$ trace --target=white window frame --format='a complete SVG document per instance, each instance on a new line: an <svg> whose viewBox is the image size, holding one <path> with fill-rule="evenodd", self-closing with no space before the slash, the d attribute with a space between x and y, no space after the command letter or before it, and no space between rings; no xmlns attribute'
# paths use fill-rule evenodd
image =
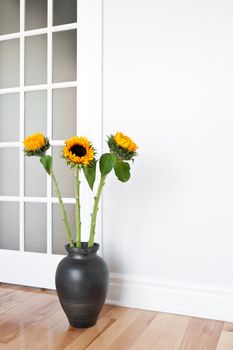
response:
<svg viewBox="0 0 233 350"><path fill-rule="evenodd" d="M20 244L19 251L0 249L0 266L5 268L0 268L0 282L14 283L45 288L55 288L54 275L57 264L64 256L52 254L52 203L58 203L58 199L52 197L52 188L51 177L47 174L47 197L25 197L24 192L24 155L22 142L24 138L24 102L25 92L43 90L48 91L47 100L47 136L51 140L52 132L52 91L56 88L76 87L77 91L77 135L85 135L91 139L98 151L102 153L102 27L102 0L78 0L77 13L77 23L68 24L56 26L52 26L53 0L48 0L48 19L47 28L25 31L25 0L20 0L20 32L0 36L0 41L19 38L20 42L20 83L19 87L0 89L0 94L19 93L20 97L20 142L0 142L0 148L13 147L18 147L20 156L20 183L19 196L0 196L0 202L19 202L20 222L19 233ZM52 33L71 29L77 29L77 81L57 83L52 83ZM24 86L24 57L25 37L39 34L47 34L47 71L48 77L47 84L28 86ZM47 253L33 253L24 251L24 209L25 203L47 203ZM92 204L92 196L88 195L89 209L83 213L83 230L88 230L89 225L90 211ZM97 228L96 240L102 245L102 216L100 212ZM52 146L64 145L64 140L51 141ZM75 198L64 198L64 203L75 203Z"/></svg>

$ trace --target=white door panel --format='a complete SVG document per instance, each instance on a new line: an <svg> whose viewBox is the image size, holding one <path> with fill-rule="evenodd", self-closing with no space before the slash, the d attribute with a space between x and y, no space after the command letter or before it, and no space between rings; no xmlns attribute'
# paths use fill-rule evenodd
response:
<svg viewBox="0 0 233 350"><path fill-rule="evenodd" d="M55 155L54 169L60 184L71 227L75 231L74 218L75 203L72 170L65 167L65 163L60 157L64 140L76 134L85 135L92 140L100 152L102 123L101 88L101 39L101 0L70 0L66 1L54 0L5 0L0 2L0 267L0 281L49 288L54 288L54 275L57 264L65 253L64 245L67 241L58 206L58 201L53 190L50 176L46 175L39 163L39 158L24 158L22 142L26 135L36 132L43 132L49 137L52 146L48 153ZM82 192L82 199L86 204L83 214L83 240L87 239L92 196L87 186L83 183ZM101 243L100 219L96 240ZM4 13L8 20L2 19Z"/></svg>

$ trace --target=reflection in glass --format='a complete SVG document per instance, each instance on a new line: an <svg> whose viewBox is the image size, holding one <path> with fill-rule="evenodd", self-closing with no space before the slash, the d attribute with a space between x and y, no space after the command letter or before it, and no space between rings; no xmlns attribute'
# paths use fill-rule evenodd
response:
<svg viewBox="0 0 233 350"><path fill-rule="evenodd" d="M76 80L76 34L76 30L67 30L69 31L57 32L53 33L53 82L72 81Z"/></svg>
<svg viewBox="0 0 233 350"><path fill-rule="evenodd" d="M64 245L68 243L68 241L61 215L59 205L57 204L53 204L53 208L52 213L53 216L52 221L53 230L52 235L52 252L55 254L60 254L65 255L66 253L64 246ZM75 237L75 205L73 204L65 204L65 206L69 223L73 237Z"/></svg>
<svg viewBox="0 0 233 350"><path fill-rule="evenodd" d="M25 194L26 196L41 197L46 196L46 173L40 162L38 157L25 157Z"/></svg>
<svg viewBox="0 0 233 350"><path fill-rule="evenodd" d="M19 94L15 93L14 94L10 93L12 94L4 94L0 95L0 142L11 142L18 141L19 139Z"/></svg>
<svg viewBox="0 0 233 350"><path fill-rule="evenodd" d="M0 0L0 35L12 33L19 32L20 28L20 0Z"/></svg>
<svg viewBox="0 0 233 350"><path fill-rule="evenodd" d="M60 140L67 139L76 134L76 88L66 88L64 89L57 89L53 91L53 140ZM66 126L64 129L64 125Z"/></svg>
<svg viewBox="0 0 233 350"><path fill-rule="evenodd" d="M66 0L65 3L65 7L64 4L64 0L54 0L53 5L53 25L58 25L76 22L77 20L77 0Z"/></svg>
<svg viewBox="0 0 233 350"><path fill-rule="evenodd" d="M9 196L15 196L19 195L19 150L15 148L0 148L0 167L1 171L0 182L0 195Z"/></svg>
<svg viewBox="0 0 233 350"><path fill-rule="evenodd" d="M25 203L25 251L34 252L47 253L47 215L46 204L42 203Z"/></svg>
<svg viewBox="0 0 233 350"><path fill-rule="evenodd" d="M26 0L25 5L25 29L28 30L47 27L47 0ZM64 2L63 0L63 4L64 6Z"/></svg>
<svg viewBox="0 0 233 350"><path fill-rule="evenodd" d="M0 88L7 88L19 86L19 39L10 39L12 40L1 41L0 44Z"/></svg>
<svg viewBox="0 0 233 350"><path fill-rule="evenodd" d="M13 202L0 202L0 249L20 250L19 249L19 203Z"/></svg>
<svg viewBox="0 0 233 350"><path fill-rule="evenodd" d="M25 95L25 136L29 135L36 132L40 132L46 135L47 133L47 93L46 91L33 91L31 92L26 92Z"/></svg>
<svg viewBox="0 0 233 350"><path fill-rule="evenodd" d="M66 161L62 158L61 159L63 147L53 147L53 167L58 183L60 187L61 193L63 197L75 197L74 180L74 169L72 169L66 165ZM56 194L53 185L53 196L56 197Z"/></svg>
<svg viewBox="0 0 233 350"><path fill-rule="evenodd" d="M28 37L25 38L25 81L26 85L43 84L47 82L47 34L42 34L44 35L40 35Z"/></svg>

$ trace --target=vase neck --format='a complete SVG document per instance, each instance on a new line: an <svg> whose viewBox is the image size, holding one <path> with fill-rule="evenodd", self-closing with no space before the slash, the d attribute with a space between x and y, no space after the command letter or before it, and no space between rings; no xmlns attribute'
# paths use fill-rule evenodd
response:
<svg viewBox="0 0 233 350"><path fill-rule="evenodd" d="M69 257L80 259L89 258L95 257L99 248L99 244L95 243L94 243L93 247L88 247L88 243L83 241L80 248L76 247L70 247L70 245L69 244L65 245L65 248L67 252Z"/></svg>

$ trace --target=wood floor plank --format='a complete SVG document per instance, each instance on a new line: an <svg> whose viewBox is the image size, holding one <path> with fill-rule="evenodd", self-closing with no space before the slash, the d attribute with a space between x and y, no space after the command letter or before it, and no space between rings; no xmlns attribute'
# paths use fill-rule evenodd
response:
<svg viewBox="0 0 233 350"><path fill-rule="evenodd" d="M55 300L49 300L45 302L44 298L41 300L38 295L38 298L34 299L28 299L26 303L22 303L20 304L5 315L0 317L0 343L6 344L9 342L21 333L27 329L27 327L36 322L38 323L43 317L47 315L47 312L52 312L57 309L57 304Z"/></svg>
<svg viewBox="0 0 233 350"><path fill-rule="evenodd" d="M65 346L64 350L75 350L80 349L78 350L88 349L88 345L94 341L96 339L109 327L116 321L105 317L102 317L95 326L87 329L76 339L70 344L66 347Z"/></svg>
<svg viewBox="0 0 233 350"><path fill-rule="evenodd" d="M3 314L0 315L0 343L7 344L19 337L27 331L32 325L37 324L43 321L49 314L53 314L57 309L59 305L57 300L53 297L42 294L34 294L36 293L18 291L18 293L23 293L24 297L20 303L18 298L16 305L12 300L12 308ZM62 313L61 309L60 311L61 315Z"/></svg>
<svg viewBox="0 0 233 350"><path fill-rule="evenodd" d="M223 329L223 331L226 331L233 332L233 323L231 322L224 322Z"/></svg>
<svg viewBox="0 0 233 350"><path fill-rule="evenodd" d="M55 312L52 312L49 314L44 315L42 319L37 323L35 322L30 325L23 331L19 333L17 337L16 337L11 341L6 344L5 348L6 350L21 349L33 349L30 345L36 338L38 341L38 346L40 345L40 341L41 337L44 337L48 335L49 329L53 328L55 324L57 324L63 319L63 315L59 310Z"/></svg>
<svg viewBox="0 0 233 350"><path fill-rule="evenodd" d="M116 306L112 305L109 305L105 304L102 309L100 313L99 318L100 318L105 315L108 314L109 314L109 312L114 310L115 308L116 310Z"/></svg>
<svg viewBox="0 0 233 350"><path fill-rule="evenodd" d="M111 350L128 350L142 333L149 325L152 320L156 317L157 313L152 311L147 311L141 310L140 313L136 319L132 323L128 328L126 328L124 332L117 338L115 342L111 344Z"/></svg>
<svg viewBox="0 0 233 350"><path fill-rule="evenodd" d="M85 332L85 329L78 329L69 326L69 327L66 328L66 327L59 333L61 334L56 334L56 337L51 337L51 338L45 345L41 347L41 350L63 350L70 345L73 341L77 340L80 335L84 332Z"/></svg>
<svg viewBox="0 0 233 350"><path fill-rule="evenodd" d="M141 310L137 310L130 309L126 310L125 309L125 314L122 315L104 332L92 343L86 348L89 350L103 350L111 348L113 343L122 335L125 331L135 320L139 315Z"/></svg>
<svg viewBox="0 0 233 350"><path fill-rule="evenodd" d="M30 341L29 343L27 340L27 344L28 348L35 350L40 350L44 348L49 349L48 343L49 344L61 334L64 330L65 329L69 329L69 324L66 318L65 317L61 317L60 321L56 322L49 327L45 328L43 331L43 336L42 338L40 332L34 332L34 337ZM32 330L30 330L31 334Z"/></svg>
<svg viewBox="0 0 233 350"><path fill-rule="evenodd" d="M4 289L0 288L0 300L2 300L10 295L14 294L17 292L14 290Z"/></svg>
<svg viewBox="0 0 233 350"><path fill-rule="evenodd" d="M24 301L25 303L25 293L22 291L12 291L12 293L8 293L0 297L0 315L8 311L14 307L18 305L21 305ZM26 295L28 296L28 300L29 299L31 295L30 293Z"/></svg>
<svg viewBox="0 0 233 350"><path fill-rule="evenodd" d="M162 334L161 335L152 346L151 349L156 350L178 350L180 349L180 345L181 343L187 328L190 321L190 317L186 316L175 316L173 320L170 324L170 326L167 330L167 331Z"/></svg>
<svg viewBox="0 0 233 350"><path fill-rule="evenodd" d="M128 308L120 307L114 306L116 307L111 308L105 313L104 313L103 317L99 319L95 327L92 327L86 330L84 334L79 337L79 339L75 339L70 345L65 348L66 350L77 349L86 349L87 346L91 343L102 333L117 320L123 317L129 310Z"/></svg>
<svg viewBox="0 0 233 350"><path fill-rule="evenodd" d="M29 308L34 304L36 309L37 307L37 303L42 303L42 305L44 301L48 301L53 300L49 297L43 294L36 294L32 292L26 292L27 297L25 300L25 292L21 291L16 291L16 293L12 295L10 295L8 299L6 299L2 300L0 297L0 316L1 314L12 313L17 313L23 308L24 310Z"/></svg>
<svg viewBox="0 0 233 350"><path fill-rule="evenodd" d="M0 350L119 350L233 350L233 323L210 320L198 318L128 308L109 305L105 305L98 320L96 326L86 329L78 329L70 327L67 319L61 307L56 294L52 291L16 286L0 285Z"/></svg>
<svg viewBox="0 0 233 350"><path fill-rule="evenodd" d="M192 317L191 321L183 339L182 343L179 350L215 350L220 335L223 327L223 322L219 321L205 319L197 318Z"/></svg>
<svg viewBox="0 0 233 350"><path fill-rule="evenodd" d="M221 336L220 336L216 350L232 350L233 348L233 333L231 332L226 331L222 331Z"/></svg>
<svg viewBox="0 0 233 350"><path fill-rule="evenodd" d="M73 327L67 327L69 328L64 327L64 328L60 333L57 333L55 338L51 338L51 340L44 345L45 346L40 348L43 350L62 350L69 346L71 343L78 339L78 337L87 329L77 329ZM99 319L101 318L108 313L109 313L109 311L114 309L114 305L104 305L104 306L99 317Z"/></svg>
<svg viewBox="0 0 233 350"><path fill-rule="evenodd" d="M107 312L106 317L110 318L111 319L117 320L123 316L127 313L127 311L131 310L130 308L118 306L113 307L115 308L109 309L111 310Z"/></svg>
<svg viewBox="0 0 233 350"><path fill-rule="evenodd" d="M130 349L135 350L153 349L160 350L176 350L178 349L191 317L174 315L171 314L159 313L147 328L133 345Z"/></svg>
<svg viewBox="0 0 233 350"><path fill-rule="evenodd" d="M153 346L151 345L158 339L160 335L167 326L173 317L173 315L171 314L166 314L158 313L157 315L136 341L130 349L135 350L140 350L149 349L149 346Z"/></svg>
<svg viewBox="0 0 233 350"><path fill-rule="evenodd" d="M130 324L134 321L138 314L138 310L127 309L121 308L116 308L112 313L111 310L106 316L101 319L103 323L101 329L97 328L101 325L97 324L96 326L89 329L79 337L79 338L76 342L72 343L72 346L67 348L66 350L86 349L91 350L103 350L107 349ZM109 318L112 314L114 317L114 311L115 311L116 314L119 309L121 316L117 320L113 318ZM87 335L89 343L86 342Z"/></svg>

